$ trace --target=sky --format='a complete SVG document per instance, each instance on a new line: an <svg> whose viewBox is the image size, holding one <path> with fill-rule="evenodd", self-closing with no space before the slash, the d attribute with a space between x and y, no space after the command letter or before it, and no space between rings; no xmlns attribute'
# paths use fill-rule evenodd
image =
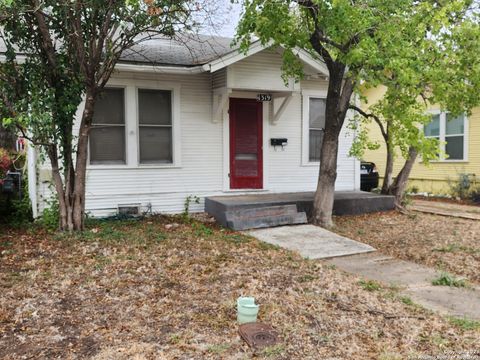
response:
<svg viewBox="0 0 480 360"><path fill-rule="evenodd" d="M242 6L238 3L232 4L230 0L214 0L214 1L218 7L219 14L222 14L221 17L223 19L222 23L218 25L218 29L212 29L212 35L216 35L228 37L233 37L235 33L235 29L240 17L241 10Z"/></svg>

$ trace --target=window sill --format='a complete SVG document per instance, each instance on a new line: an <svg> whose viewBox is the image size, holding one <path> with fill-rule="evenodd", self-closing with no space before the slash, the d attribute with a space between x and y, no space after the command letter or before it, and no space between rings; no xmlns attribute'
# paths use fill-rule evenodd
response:
<svg viewBox="0 0 480 360"><path fill-rule="evenodd" d="M179 168L180 166L179 164L173 163L138 163L136 166L136 167L141 168Z"/></svg>
<svg viewBox="0 0 480 360"><path fill-rule="evenodd" d="M148 165L143 164L141 165L132 166L124 165L123 166L117 165L89 165L86 170L125 170L152 169L178 169L182 168L182 166L177 164L173 164L163 165L156 164Z"/></svg>
<svg viewBox="0 0 480 360"><path fill-rule="evenodd" d="M469 163L469 161L467 160L434 160L430 161L431 164L435 164L452 163Z"/></svg>

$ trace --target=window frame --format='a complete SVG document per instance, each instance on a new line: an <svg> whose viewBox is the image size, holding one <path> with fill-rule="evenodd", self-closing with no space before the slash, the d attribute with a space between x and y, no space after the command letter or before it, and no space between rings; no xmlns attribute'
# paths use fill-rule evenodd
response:
<svg viewBox="0 0 480 360"><path fill-rule="evenodd" d="M114 163L116 162L108 163L109 162L101 163L97 163L93 164L91 163L90 140L90 135L89 133L88 144L87 163L88 167L94 168L109 167L107 168L118 167L123 167L127 166L128 162L128 155L127 136L128 138L127 129L127 93L126 86L118 85L110 85L106 84L105 89L123 89L124 121L123 125L124 131L124 141L125 145L124 149L124 153L125 163ZM101 126L114 127L119 127L119 124L101 124ZM97 124L92 124L91 128L90 130L94 128Z"/></svg>
<svg viewBox="0 0 480 360"><path fill-rule="evenodd" d="M98 170L126 169L130 168L141 169L143 168L156 169L181 168L181 116L180 107L181 85L180 83L167 82L154 80L141 80L129 77L127 78L118 78L110 79L105 88L124 88L125 104L125 150L126 160L125 164L90 164L90 150L88 154L88 168ZM138 97L138 89L164 90L171 91L172 103L172 163L162 163L140 164L139 121Z"/></svg>
<svg viewBox="0 0 480 360"><path fill-rule="evenodd" d="M446 134L446 127L447 117L448 111L442 111L437 109L428 111L427 114L432 116L435 115L439 115L440 127L439 137L440 147L440 158L437 160L433 160L429 162L434 163L463 163L468 162L468 143L469 123L468 118L465 113L463 116L464 121L463 144L463 159L453 159L445 158L446 152L446 138L453 136L460 136L460 134ZM436 138L436 136L426 136L426 138ZM425 129L425 125L423 125L422 130L424 133Z"/></svg>
<svg viewBox="0 0 480 360"><path fill-rule="evenodd" d="M175 164L175 150L174 119L174 93L173 89L161 89L157 87L154 88L150 87L136 86L135 90L136 102L137 124L137 157L137 163L139 167L147 166L151 167L152 166L169 167ZM140 130L141 126L148 127L169 128L171 129L172 143L171 141L172 150L172 162L160 162L143 163L141 162L140 145ZM139 94L140 90L149 90L168 91L170 92L171 110L171 125L147 124L140 124L140 115L139 98Z"/></svg>
<svg viewBox="0 0 480 360"><path fill-rule="evenodd" d="M136 153L136 163L138 168L181 168L181 136L180 113L180 84L176 84L172 83L155 81L135 81L135 113ZM149 90L158 90L171 91L172 113L172 122L171 126L172 130L172 163L140 163L140 139L139 108L138 106L139 102L138 94L140 89Z"/></svg>
<svg viewBox="0 0 480 360"><path fill-rule="evenodd" d="M309 167L316 167L320 165L320 161L310 161L309 146L310 139L309 135L310 131L310 121L309 117L310 111L310 99L322 99L326 101L327 97L327 91L303 91L302 94L302 161L301 165Z"/></svg>

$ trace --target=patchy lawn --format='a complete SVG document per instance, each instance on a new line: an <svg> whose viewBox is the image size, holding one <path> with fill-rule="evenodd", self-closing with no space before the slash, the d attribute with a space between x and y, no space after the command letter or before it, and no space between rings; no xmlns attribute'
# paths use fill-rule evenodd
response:
<svg viewBox="0 0 480 360"><path fill-rule="evenodd" d="M437 354L447 351L473 350L480 340L479 323L445 319L430 313L397 294L396 290L369 283L316 262L303 260L297 254L279 249L242 235L198 222L182 223L178 226L167 226L180 219L158 217L142 221L107 222L92 224L84 235L71 236L47 233L37 228L22 231L0 230L0 359L36 358L155 359L245 359L253 357L279 359L319 359L329 357L343 359L395 359L422 354ZM282 344L255 354L240 339L237 333L235 302L240 294L254 295L261 306L260 320L272 324L281 334ZM382 215L376 220L388 218L398 221L390 215Z"/></svg>
<svg viewBox="0 0 480 360"><path fill-rule="evenodd" d="M388 212L355 216L336 217L335 222L337 226L335 231L343 235L368 244L386 254L406 260L412 261L465 277L472 282L480 283L480 221L414 212L409 215L402 214L397 212Z"/></svg>

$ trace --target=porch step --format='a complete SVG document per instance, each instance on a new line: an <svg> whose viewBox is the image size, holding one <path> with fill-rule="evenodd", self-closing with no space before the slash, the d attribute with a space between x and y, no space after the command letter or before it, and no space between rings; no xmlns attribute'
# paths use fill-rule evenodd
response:
<svg viewBox="0 0 480 360"><path fill-rule="evenodd" d="M236 225L241 219L234 219L235 212L249 209L266 212L264 217L273 216L281 216L286 215L294 217L297 212L304 212L308 218L312 218L313 208L314 192L301 192L299 193L275 193L215 196L205 198L205 211L214 217L218 223L225 227L229 227L226 214L228 212L231 218L229 220L230 224ZM353 191L345 191L343 192L335 192L335 198L333 211L335 215L347 215L360 214L381 211L386 211L394 209L394 197L365 192ZM295 212L293 207L289 208L291 212L281 213L269 212L264 208L275 208L280 206L295 206ZM245 220L253 222L254 215L250 216L248 210L246 213L236 213L238 218L242 214L248 219ZM256 224L250 223L240 227L251 226L256 229ZM276 219L280 226L282 221ZM264 226L271 226L266 223ZM276 226L273 221L272 226Z"/></svg>
<svg viewBox="0 0 480 360"><path fill-rule="evenodd" d="M245 208L227 211L225 212L226 226L234 230L243 230L269 227L285 225L302 224L307 223L307 217L305 212L297 212L297 205L281 205L279 206L273 206L249 208Z"/></svg>

